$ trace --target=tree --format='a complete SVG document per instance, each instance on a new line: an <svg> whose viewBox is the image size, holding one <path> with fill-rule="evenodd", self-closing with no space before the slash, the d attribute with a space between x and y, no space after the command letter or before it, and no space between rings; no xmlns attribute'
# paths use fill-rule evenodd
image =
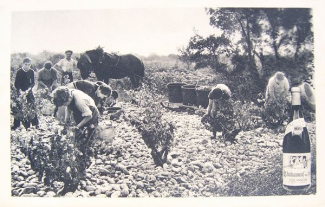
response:
<svg viewBox="0 0 325 207"><path fill-rule="evenodd" d="M251 77L251 81L253 81L253 85L258 88L262 88L263 84L262 83L255 63L254 56L255 46L254 44L260 40L262 29L260 22L261 18L261 10L257 8L252 9L244 8L218 8L216 9L210 8L205 10L210 17L210 25L220 29L224 32L224 36L228 38L232 36L241 36L240 42L244 51L244 57L247 53L248 59L248 67L245 68L249 73Z"/></svg>
<svg viewBox="0 0 325 207"><path fill-rule="evenodd" d="M295 47L294 57L296 61L303 44L307 42L308 40L312 42L313 33L311 29L312 27L310 9L276 9L265 8L261 9L264 20L268 23L268 27L266 28L264 32L271 37L272 46L274 51L276 60L279 61L279 48L282 46L291 45Z"/></svg>
<svg viewBox="0 0 325 207"><path fill-rule="evenodd" d="M220 63L219 58L220 55L224 54L228 56L232 53L232 48L229 39L222 35L218 37L211 35L205 38L196 33L192 38L191 36L188 46L185 48L179 49L180 54L179 56L180 60L189 64L193 62L196 68L208 67L208 66L216 70L216 72L224 73L228 71L224 64Z"/></svg>
<svg viewBox="0 0 325 207"><path fill-rule="evenodd" d="M298 8L293 8L295 9L285 9L285 11L283 21L283 26L285 29L292 30L293 37L292 38L292 42L296 49L295 48L294 59L296 60L298 59L298 55L301 49L303 44L308 40L313 41L312 23L311 21L312 17L310 9L302 8L296 9Z"/></svg>
<svg viewBox="0 0 325 207"><path fill-rule="evenodd" d="M219 28L224 31L226 36L234 35L240 33L243 38L245 43L246 43L246 47L245 52L247 52L251 66L254 66L253 51L254 46L253 45L253 38L259 38L261 33L261 27L259 23L260 17L260 9L233 8L221 8L215 9L211 8L206 10L207 14L210 15L210 25L214 27Z"/></svg>
<svg viewBox="0 0 325 207"><path fill-rule="evenodd" d="M178 59L187 65L187 69L189 69L191 64L192 64L191 59L191 52L189 48L190 47L180 47L182 48L178 48L179 55L177 55Z"/></svg>
<svg viewBox="0 0 325 207"><path fill-rule="evenodd" d="M281 24L283 16L283 9L265 8L263 8L262 11L265 16L265 20L269 23L268 24L269 27L265 29L265 33L269 35L271 38L271 42L275 57L278 62L279 58L279 51L278 51L281 45L285 43L286 40L288 40L288 36L286 32L282 37L280 32L281 28Z"/></svg>

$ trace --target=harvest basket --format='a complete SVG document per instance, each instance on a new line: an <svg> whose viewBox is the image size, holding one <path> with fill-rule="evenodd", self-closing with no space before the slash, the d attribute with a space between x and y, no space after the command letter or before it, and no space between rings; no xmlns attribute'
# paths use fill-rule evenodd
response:
<svg viewBox="0 0 325 207"><path fill-rule="evenodd" d="M182 103L183 100L182 95L182 91L181 87L184 85L187 85L184 83L169 83L168 85L167 83L168 90L168 94L169 102L174 103Z"/></svg>
<svg viewBox="0 0 325 207"><path fill-rule="evenodd" d="M110 116L110 120L115 120L119 119L119 118L121 115L123 111L121 107L109 107L108 109L107 107L107 112Z"/></svg>
<svg viewBox="0 0 325 207"><path fill-rule="evenodd" d="M192 106L197 104L196 96L196 92L195 89L200 86L192 85L184 85L181 87L182 91L183 104L186 105L190 105Z"/></svg>
<svg viewBox="0 0 325 207"><path fill-rule="evenodd" d="M197 106L202 106L203 108L207 108L207 107L209 103L208 94L210 93L211 89L211 87L207 86L201 86L196 88L196 94Z"/></svg>
<svg viewBox="0 0 325 207"><path fill-rule="evenodd" d="M120 109L121 111L121 107L108 107L107 110L108 113L115 113L119 111Z"/></svg>

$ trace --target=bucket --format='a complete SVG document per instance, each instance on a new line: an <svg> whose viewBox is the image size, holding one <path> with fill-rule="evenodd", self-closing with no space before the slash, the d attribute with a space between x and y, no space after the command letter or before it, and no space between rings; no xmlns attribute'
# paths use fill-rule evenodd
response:
<svg viewBox="0 0 325 207"><path fill-rule="evenodd" d="M182 91L183 104L186 105L192 105L192 106L197 104L196 97L196 93L195 89L200 86L190 85L184 85L181 87Z"/></svg>
<svg viewBox="0 0 325 207"><path fill-rule="evenodd" d="M187 85L184 83L169 83L168 85L167 83L168 90L168 94L169 102L174 103L182 103L183 100L182 95L182 91L181 87L184 85Z"/></svg>
<svg viewBox="0 0 325 207"><path fill-rule="evenodd" d="M108 113L114 113L119 111L120 109L121 111L121 107L108 107L107 110Z"/></svg>
<svg viewBox="0 0 325 207"><path fill-rule="evenodd" d="M197 106L200 106L204 108L208 108L207 107L209 103L208 94L210 93L211 89L211 87L207 86L201 86L197 88L196 89L196 94Z"/></svg>
<svg viewBox="0 0 325 207"><path fill-rule="evenodd" d="M119 119L119 118L121 115L123 111L121 107L109 107L107 110L107 112L110 116L110 120L115 120Z"/></svg>

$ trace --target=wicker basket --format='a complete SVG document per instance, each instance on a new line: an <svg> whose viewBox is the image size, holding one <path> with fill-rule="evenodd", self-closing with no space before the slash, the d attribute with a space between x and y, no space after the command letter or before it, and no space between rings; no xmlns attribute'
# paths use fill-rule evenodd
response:
<svg viewBox="0 0 325 207"><path fill-rule="evenodd" d="M187 85L184 83L169 83L168 85L167 83L168 90L168 94L169 102L174 103L182 103L183 99L182 98L182 91L181 87L184 85Z"/></svg>
<svg viewBox="0 0 325 207"><path fill-rule="evenodd" d="M195 89L200 86L190 85L184 85L181 87L182 91L183 103L185 105L190 105L192 106L197 104L196 97L196 93Z"/></svg>

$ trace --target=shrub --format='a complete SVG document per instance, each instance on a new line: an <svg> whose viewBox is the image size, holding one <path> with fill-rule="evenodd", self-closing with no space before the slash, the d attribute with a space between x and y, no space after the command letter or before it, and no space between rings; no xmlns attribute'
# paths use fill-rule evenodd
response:
<svg viewBox="0 0 325 207"><path fill-rule="evenodd" d="M262 109L257 105L253 102L246 102L234 101L234 116L241 130L246 131L252 130L263 126L262 115Z"/></svg>
<svg viewBox="0 0 325 207"><path fill-rule="evenodd" d="M59 181L64 183L64 187L65 191L64 194L68 191L75 191L79 183L80 179L78 169L80 163L85 161L80 159L80 153L71 141L72 137L71 135L64 135L57 133L50 136L52 137L46 139L38 137L31 139L29 143L31 147L25 152L31 162L31 166L34 171L39 172L39 180L41 181L44 175L44 184L49 186L53 186L54 181Z"/></svg>
<svg viewBox="0 0 325 207"><path fill-rule="evenodd" d="M276 128L280 126L289 119L290 105L285 99L281 100L278 100L278 102L273 101L271 102L267 102L265 105L262 115L263 119L265 122L267 127L272 128Z"/></svg>
<svg viewBox="0 0 325 207"><path fill-rule="evenodd" d="M134 114L130 115L129 120L137 129L140 132L145 143L151 150L151 154L153 158L154 162L157 166L163 166L164 162L166 164L168 152L170 151L173 144L174 134L174 125L163 117L163 109L159 102L159 101L162 96L155 93L156 92L151 91L149 86L144 84L140 91L129 91L130 96L134 97L134 102L139 106L139 111L133 112Z"/></svg>
<svg viewBox="0 0 325 207"><path fill-rule="evenodd" d="M22 121L30 121L38 114L39 114L38 108L35 103L30 103L26 100L31 96L23 92L22 93L21 95L18 95L17 89L11 83L11 112L14 116L16 118Z"/></svg>

